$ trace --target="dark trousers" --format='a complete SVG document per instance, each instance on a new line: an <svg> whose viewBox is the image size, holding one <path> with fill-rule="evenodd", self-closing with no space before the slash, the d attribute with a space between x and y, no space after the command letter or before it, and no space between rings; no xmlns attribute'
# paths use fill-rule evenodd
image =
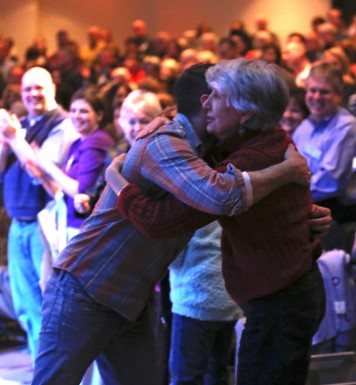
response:
<svg viewBox="0 0 356 385"><path fill-rule="evenodd" d="M235 321L204 321L200 320L173 314L172 334L170 360L171 385L227 385L228 381L228 364L234 330Z"/></svg>
<svg viewBox="0 0 356 385"><path fill-rule="evenodd" d="M116 385L159 385L158 374L158 366L155 336L155 319L151 311L151 307L147 306L135 322L129 321L109 308L94 301L86 292L77 280L69 274L63 271L53 273L47 285L43 303L43 318L40 335L39 350L35 365L33 385L78 385L89 365L97 358L99 370L105 384Z"/></svg>
<svg viewBox="0 0 356 385"><path fill-rule="evenodd" d="M318 327L324 315L325 309L325 292L322 278L316 263L310 271L288 287L278 292L268 296L250 301L242 306L246 319L245 329L242 334L238 356L237 385L304 385L307 377L309 367L312 338Z"/></svg>

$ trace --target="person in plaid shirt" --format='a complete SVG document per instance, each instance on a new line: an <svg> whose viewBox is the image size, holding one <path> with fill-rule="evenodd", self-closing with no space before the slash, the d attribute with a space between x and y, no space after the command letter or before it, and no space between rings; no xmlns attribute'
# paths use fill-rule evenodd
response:
<svg viewBox="0 0 356 385"><path fill-rule="evenodd" d="M72 239L56 263L44 297L42 325L39 350L35 367L33 385L46 384L79 384L83 374L92 361L98 357L99 367L111 367L110 379L103 376L104 382L112 384L159 384L155 335L152 320L151 293L155 284L165 272L170 263L191 237L192 232L162 240L152 240L136 229L131 222L119 215L116 206L117 194L107 185L93 213L84 223L79 234ZM209 92L204 77L206 67L201 65L187 70L177 84L176 92L181 98L177 98L179 113L172 123L161 128L156 132L137 141L128 154L123 171L124 177L155 197L166 194L164 190L169 190L183 201L196 208L213 214L234 215L246 210L248 206L282 184L294 181L304 184L308 183L308 173L304 160L291 149L288 153L288 159L279 165L261 172L243 174L233 166L228 166L227 173L219 174L198 157L204 148L205 122L200 105L200 96ZM254 193L247 192L246 183L249 179L254 187ZM186 102L181 106L182 94Z"/></svg>

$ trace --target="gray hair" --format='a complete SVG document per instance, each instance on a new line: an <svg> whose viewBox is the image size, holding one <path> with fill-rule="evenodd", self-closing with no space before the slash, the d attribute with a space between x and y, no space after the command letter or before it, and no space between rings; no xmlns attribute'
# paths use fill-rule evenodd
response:
<svg viewBox="0 0 356 385"><path fill-rule="evenodd" d="M228 104L240 112L252 112L253 116L242 126L246 130L252 130L267 131L273 129L281 118L288 103L289 95L289 90L287 85L281 74L278 66L274 64L268 64L261 60L249 60L242 58L221 62L212 67L207 70L206 77L209 86L215 89L222 94L226 95Z"/></svg>

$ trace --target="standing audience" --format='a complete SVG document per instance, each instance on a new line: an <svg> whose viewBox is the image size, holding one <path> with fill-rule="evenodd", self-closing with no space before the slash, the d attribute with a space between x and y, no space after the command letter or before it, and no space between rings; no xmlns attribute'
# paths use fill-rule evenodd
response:
<svg viewBox="0 0 356 385"><path fill-rule="evenodd" d="M68 240L78 233L84 218L77 213L74 206L74 196L85 192L94 186L98 178L104 167L104 162L108 149L113 145L113 141L107 132L103 128L102 122L105 121L105 117L106 107L102 99L98 97L96 89L88 88L86 89L80 89L73 95L70 106L69 116L79 136L79 137L70 147L65 160L63 166L59 167L47 157L42 155L39 151L36 161L36 164L42 173L43 183L49 185L53 195L58 191L63 192L67 208L67 238Z"/></svg>
<svg viewBox="0 0 356 385"><path fill-rule="evenodd" d="M65 29L56 34L58 50L48 56L45 37L37 36L28 50L23 63L11 53L15 42L0 35L0 96L3 107L21 117L28 112L28 118L21 119L22 131L15 117L1 110L0 127L1 132L0 163L1 178L4 182L5 202L12 224L9 234L9 263L16 313L27 334L32 356L35 356L40 320L39 308L41 301L37 281L43 246L38 237L36 214L50 199L55 190L75 186L70 182L77 181L79 187L67 191L68 217L73 236L94 204L86 205L86 193L93 194L93 182L102 168L103 156L111 142L108 136L103 142L93 135L92 139L101 155L98 169L77 174L78 165L91 167L97 157L84 162L79 154L85 154L82 146L87 140L81 135L79 149L73 145L74 157L68 155L67 166L62 167L68 147L77 137L63 110L69 110L75 124L93 119L84 117L83 108L77 108L78 99L73 100L75 111L71 108L71 97L82 86L91 83L101 88L100 93L110 102L109 117L118 131L117 146L111 147L105 165L116 155L128 149L129 145L122 135L123 128L131 145L136 134L156 115L141 111L136 118L131 117L141 108L132 100L136 110L129 113L120 106L131 89L142 88L155 92L166 91L159 96L162 105L172 103L174 85L179 72L199 62L218 62L245 56L253 60L259 57L269 63L286 64L296 77L296 84L305 87L305 78L313 62L321 58L342 71L344 83L342 104L352 109L355 103L348 96L356 92L352 70L355 65L355 44L348 36L340 10L330 9L325 18L317 16L313 22L313 32L305 35L294 33L285 48L282 63L278 36L269 30L268 21L264 15L256 15L255 45L252 50L251 37L239 20L231 24L228 36L219 40L211 25L199 23L195 29L185 31L181 38L172 37L165 31L160 32L151 41L145 19L135 19L132 24L132 32L121 57L119 48L114 44L110 29L93 26L88 29L88 43L82 50ZM347 177L342 166L336 178L343 181L337 189L344 191L341 198L332 192L330 198L313 200L330 206L334 213L333 229L322 242L331 242L328 247L343 247L349 251L355 229L355 203L353 199L353 179ZM210 248L210 240L216 240L205 263L211 267L218 267L218 225L211 224L196 232L196 237L171 267L171 276L176 273L175 289L179 292L180 284L194 269L201 274L209 274L208 269L201 269L200 264L191 266L189 262L200 255L195 246ZM282 128L291 134L301 122L305 119L298 131L298 141L306 141L307 129L300 130L310 122L316 127L309 144L314 147L314 139L333 119L345 121L346 112L339 118L339 108L319 121L311 109L310 118L302 100L302 90L295 90L293 85L288 105L280 122ZM195 350L191 349L189 359L177 347L184 335L184 329L173 329L175 346L171 361L171 372L177 384L189 360L196 357ZM39 65L46 67L53 77L49 83L45 70L34 69L36 81L29 92L37 103L19 101L21 78L25 70ZM180 313L179 299L172 290L172 295L176 298L174 311L177 324L203 325L207 320L194 319L200 305L193 306L195 313ZM19 250L19 239L27 235L32 240L30 253L25 258L25 250ZM347 150L342 153L334 143L320 150L324 155L335 146L333 160L346 157ZM206 348L197 367L203 368L209 358L214 357L214 349L209 357L210 348ZM206 385L212 383L211 368L217 367L218 363L210 360L205 376ZM88 115L97 117L102 114L82 95L85 109L94 109ZM308 103L321 107L329 95L319 95ZM309 166L317 164L313 148L309 153ZM83 174L91 174L90 181L79 188ZM136 96L148 96L149 92L135 91ZM15 182L14 174L21 176L25 182ZM295 54L297 47L304 46L302 55ZM326 178L323 183L329 188L333 184ZM42 100L48 101L48 106L38 107ZM339 137L334 130L332 138L339 143ZM354 133L346 140L354 145ZM22 256L17 262L13 256L16 252ZM177 355L187 359L178 364ZM52 96L53 82L56 90L55 100ZM340 148L350 147L341 140ZM25 193L31 197L24 205ZM151 306L145 315L156 308ZM59 167L48 161L50 157ZM22 99L26 93L22 86ZM312 187L315 179L313 168ZM201 380L202 370L197 374ZM22 132L25 136L27 143L23 140ZM185 284L183 290L190 290Z"/></svg>
<svg viewBox="0 0 356 385"><path fill-rule="evenodd" d="M43 246L40 238L37 219L37 214L43 209L50 198L39 182L26 172L24 165L28 160L34 159L34 154L30 144L40 147L42 152L60 166L63 162L70 146L77 137L71 123L64 113L57 105L55 101L55 87L50 74L44 68L34 67L26 72L22 79L22 100L29 114L19 121L4 110L1 111L0 128L1 137L0 170L2 174L4 186L4 203L8 214L12 219L8 240L8 259L11 287L16 315L21 325L27 333L29 347L34 361L37 351L38 341L41 322L41 308L42 296L39 284Z"/></svg>

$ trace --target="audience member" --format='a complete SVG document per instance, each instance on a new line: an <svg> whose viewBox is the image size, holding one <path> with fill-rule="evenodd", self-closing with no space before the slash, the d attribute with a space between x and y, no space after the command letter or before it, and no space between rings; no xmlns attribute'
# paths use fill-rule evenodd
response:
<svg viewBox="0 0 356 385"><path fill-rule="evenodd" d="M37 166L31 164L27 165L37 178L44 186L48 186L48 193L55 197L59 193L64 194L64 202L65 208L60 208L57 212L58 237L53 245L53 235L48 233L46 229L50 224L44 221L40 223L43 236L48 246L48 254L43 256L42 272L41 283L45 288L46 283L54 262L58 256L58 253L73 236L77 234L85 216L79 215L74 206L74 199L77 194L86 191L94 186L104 166L104 162L107 150L112 144L112 140L106 132L102 130L102 124L105 120L106 105L98 96L94 88L77 90L72 97L69 116L80 137L70 147L62 168L58 167L46 157L37 157ZM81 384L101 385L102 381L95 361L86 372ZM58 238L62 238L59 245ZM55 249L55 254L50 253ZM65 234L60 234L61 230Z"/></svg>
<svg viewBox="0 0 356 385"><path fill-rule="evenodd" d="M141 58L147 54L151 54L152 43L148 36L147 29L147 24L145 20L141 19L136 19L132 22L131 26L132 30L132 37L131 37L135 45L137 46L138 52L140 54Z"/></svg>
<svg viewBox="0 0 356 385"><path fill-rule="evenodd" d="M159 78L161 85L161 90L170 93L168 94L172 94L174 85L176 80L179 75L181 69L179 63L174 59L170 58L166 58L161 61L160 68Z"/></svg>
<svg viewBox="0 0 356 385"><path fill-rule="evenodd" d="M342 101L343 106L347 106L348 100L350 96L356 92L356 84L355 79L350 70L350 61L346 54L342 48L338 46L334 46L323 52L321 60L331 64L336 68L342 72L342 74L344 85Z"/></svg>
<svg viewBox="0 0 356 385"><path fill-rule="evenodd" d="M160 71L161 58L157 56L154 56L148 55L143 59L142 68L146 74L146 78L156 79L157 80L159 79Z"/></svg>
<svg viewBox="0 0 356 385"><path fill-rule="evenodd" d="M246 32L238 30L235 30L231 31L229 36L232 40L236 42L237 48L237 56L235 57L242 57L246 55L253 48L252 45L252 40L251 38Z"/></svg>
<svg viewBox="0 0 356 385"><path fill-rule="evenodd" d="M8 112L13 113L19 118L23 117L27 115L27 111L22 101L21 94L21 85L15 84L10 84L5 87L3 94L2 103L2 107L8 111Z"/></svg>
<svg viewBox="0 0 356 385"><path fill-rule="evenodd" d="M262 50L261 59L267 62L268 63L274 63L280 65L281 63L281 52L278 46L273 43L266 45L262 48Z"/></svg>
<svg viewBox="0 0 356 385"><path fill-rule="evenodd" d="M331 23L330 22L326 22L319 25L318 24L317 32L322 43L323 50L329 49L330 48L336 45L337 41L337 30L335 26Z"/></svg>
<svg viewBox="0 0 356 385"><path fill-rule="evenodd" d="M306 40L304 35L298 32L291 32L293 33L289 33L286 40L286 43L295 42L301 43L304 44L306 43Z"/></svg>
<svg viewBox="0 0 356 385"><path fill-rule="evenodd" d="M178 40L179 39L172 38L167 41L164 53L163 58L171 58L177 60L179 59L180 54L182 50L182 48Z"/></svg>
<svg viewBox="0 0 356 385"><path fill-rule="evenodd" d="M204 50L210 51L214 53L216 53L216 49L218 41L218 37L215 33L211 32L205 32L199 36L199 50L205 51Z"/></svg>
<svg viewBox="0 0 356 385"><path fill-rule="evenodd" d="M254 60L256 59L260 59L262 54L262 50L264 47L273 43L272 35L268 31L262 30L258 30L255 34L252 41L252 49L248 51L245 55L246 58Z"/></svg>
<svg viewBox="0 0 356 385"><path fill-rule="evenodd" d="M356 221L355 210L355 196L348 196L351 180L353 159L356 153L356 118L349 112L340 106L342 100L343 86L342 72L329 63L322 63L313 66L306 82L306 103L310 111L310 117L305 119L292 135L298 150L306 157L311 173L311 193L314 201L331 209L334 221L330 230L323 240L323 246L325 250L331 250L335 248L342 249L350 253L354 240L355 230L352 224Z"/></svg>
<svg viewBox="0 0 356 385"><path fill-rule="evenodd" d="M101 32L99 27L95 25L92 26L87 29L87 43L83 45L80 49L80 56L86 66L90 68L94 61L98 52L104 45L101 40Z"/></svg>
<svg viewBox="0 0 356 385"><path fill-rule="evenodd" d="M114 145L109 148L105 161L105 170L115 157L128 151L133 144L138 133L148 125L155 117L159 116L162 110L158 97L153 93L138 89L129 93L125 98L121 106L119 103L114 110L114 117L113 121L117 140ZM79 192L75 197L74 201L75 209L81 213L87 213L92 210L105 186L104 176L100 175L93 189L89 187L87 189Z"/></svg>
<svg viewBox="0 0 356 385"><path fill-rule="evenodd" d="M270 30L269 27L269 22L267 18L264 14L261 13L257 15L255 20L256 30L255 34L253 38L255 38L257 33L261 31L268 32L272 39L272 42L276 44L278 46L280 46L278 35Z"/></svg>
<svg viewBox="0 0 356 385"><path fill-rule="evenodd" d="M346 29L345 24L342 18L342 14L341 10L334 8L330 8L327 12L326 17L327 21L335 26L336 30L336 37L337 41L339 41L349 37Z"/></svg>
<svg viewBox="0 0 356 385"><path fill-rule="evenodd" d="M23 67L20 65L16 64L9 70L7 82L8 85L12 85L16 84L17 85L21 85L22 77L23 76L25 71Z"/></svg>
<svg viewBox="0 0 356 385"><path fill-rule="evenodd" d="M40 177L43 181L43 185L49 184L53 197L57 191L63 192L65 201L67 208L67 240L69 240L78 233L79 229L85 219L76 212L74 204L74 197L78 194L84 193L94 186L100 174L104 168L104 163L108 149L114 144L108 133L103 130L105 120L106 106L103 100L97 94L97 92L93 87L77 90L72 97L70 106L69 115L73 125L80 137L71 145L62 167L59 167L46 156L43 156L41 153L37 154L36 164L42 174Z"/></svg>
<svg viewBox="0 0 356 385"><path fill-rule="evenodd" d="M219 43L218 43L216 51L218 56L219 61L226 60L230 60L234 59L238 57L237 46L236 42L232 39L228 37L227 37L220 39Z"/></svg>
<svg viewBox="0 0 356 385"><path fill-rule="evenodd" d="M25 71L20 65L16 64L10 69L8 77L7 84L3 92L2 99L2 103L4 108L10 112L14 113L18 118L25 116L27 112L21 97L21 83L23 75Z"/></svg>
<svg viewBox="0 0 356 385"><path fill-rule="evenodd" d="M138 55L129 55L124 61L124 66L128 69L130 77L128 82L132 89L137 88L137 86L138 82L144 79L145 79L146 75L143 69L142 68L142 63L139 58Z"/></svg>
<svg viewBox="0 0 356 385"><path fill-rule="evenodd" d="M301 124L303 120L307 118L309 114L309 111L305 103L305 90L302 88L297 88L295 87L290 89L290 94L288 103L286 108L280 121L280 124L283 130L287 132L287 134L292 135L296 128Z"/></svg>
<svg viewBox="0 0 356 385"><path fill-rule="evenodd" d="M65 110L69 109L71 97L77 90L83 86L85 81L81 72L80 63L80 59L73 52L68 49L60 49L48 58L48 66L52 74L53 79L56 85L56 100Z"/></svg>
<svg viewBox="0 0 356 385"><path fill-rule="evenodd" d="M316 32L312 31L312 32L305 34L305 40L306 54L310 62L315 62L319 60L321 56L322 52L322 44L321 40L319 36Z"/></svg>
<svg viewBox="0 0 356 385"><path fill-rule="evenodd" d="M228 366L230 362L233 336L236 320L242 316L242 312L230 297L226 291L221 269L221 227L217 222L213 222L208 225L196 231L185 249L170 265L170 281L173 318L172 323L172 335L170 353L170 376L172 385L187 383L228 385Z"/></svg>
<svg viewBox="0 0 356 385"><path fill-rule="evenodd" d="M311 23L311 31L315 33L318 33L318 29L319 25L323 24L326 21L324 17L320 16L316 16L312 18Z"/></svg>
<svg viewBox="0 0 356 385"><path fill-rule="evenodd" d="M302 43L292 41L294 42L287 43L282 53L282 58L287 68L291 70L293 74L295 81L295 85L298 87L305 87L305 80L308 76L311 66L311 64L306 54L306 46Z"/></svg>
<svg viewBox="0 0 356 385"><path fill-rule="evenodd" d="M69 36L69 34L67 30L62 29L57 31L56 36L57 49L59 50L64 49L69 49L70 46L72 41Z"/></svg>
<svg viewBox="0 0 356 385"><path fill-rule="evenodd" d="M27 49L25 55L25 65L24 63L25 68L30 68L36 66L45 67L47 63L47 44L46 40L43 36L39 35L33 40L33 44L29 47Z"/></svg>
<svg viewBox="0 0 356 385"><path fill-rule="evenodd" d="M8 42L2 37L0 35L0 97L1 97L7 83L9 73L12 67L16 64L9 56L10 50Z"/></svg>
<svg viewBox="0 0 356 385"><path fill-rule="evenodd" d="M102 28L100 33L101 35L101 40L103 44L103 48L107 48L111 49L114 54L115 58L119 58L119 50L117 46L113 43L113 37L112 32L110 28Z"/></svg>
<svg viewBox="0 0 356 385"><path fill-rule="evenodd" d="M171 36L168 32L164 31L159 31L152 40L152 44L151 51L152 56L157 56L162 59L165 55L168 42L172 39Z"/></svg>
<svg viewBox="0 0 356 385"><path fill-rule="evenodd" d="M159 116L162 111L158 98L154 93L143 91L139 89L133 91L127 96L122 105L120 114L119 123L120 126L128 143L132 146L138 133L142 131L155 117Z"/></svg>
<svg viewBox="0 0 356 385"><path fill-rule="evenodd" d="M124 83L128 84L130 82L131 76L129 69L125 67L121 66L119 66L112 70L110 75L113 82L118 83L116 84Z"/></svg>
<svg viewBox="0 0 356 385"><path fill-rule="evenodd" d="M107 46L100 49L97 53L92 65L91 70L91 82L99 87L104 85L108 83L111 79L111 71L119 65L119 58L117 54L117 50L113 47Z"/></svg>
<svg viewBox="0 0 356 385"><path fill-rule="evenodd" d="M196 31L193 29L189 29L184 31L183 32L181 38L178 39L178 41L182 49L182 50L187 49L197 49L198 44L197 40Z"/></svg>
<svg viewBox="0 0 356 385"><path fill-rule="evenodd" d="M3 174L4 180L4 202L8 214L12 219L8 240L8 259L12 294L17 318L27 334L29 346L33 360L36 356L41 320L41 303L42 297L39 285L41 263L43 248L38 229L37 214L45 205L49 199L42 186L25 171L23 164L29 159L34 157L33 151L28 144L34 143L55 162L61 165L68 150L76 135L69 120L65 118L64 113L58 108L54 98L55 94L55 87L49 73L44 68L34 67L26 72L22 79L22 100L29 114L19 122L11 115L2 110L0 128L2 136L2 143L0 155L0 170Z"/></svg>
<svg viewBox="0 0 356 385"><path fill-rule="evenodd" d="M331 64L336 68L342 72L342 74L344 85L349 84L354 84L355 80L350 72L350 62L348 57L343 49L339 46L335 46L328 49L324 51L321 58L322 60Z"/></svg>
<svg viewBox="0 0 356 385"><path fill-rule="evenodd" d="M198 54L198 50L193 48L189 48L182 51L179 57L179 62L181 66L181 70L182 72L187 69L191 66L198 63L199 61Z"/></svg>

